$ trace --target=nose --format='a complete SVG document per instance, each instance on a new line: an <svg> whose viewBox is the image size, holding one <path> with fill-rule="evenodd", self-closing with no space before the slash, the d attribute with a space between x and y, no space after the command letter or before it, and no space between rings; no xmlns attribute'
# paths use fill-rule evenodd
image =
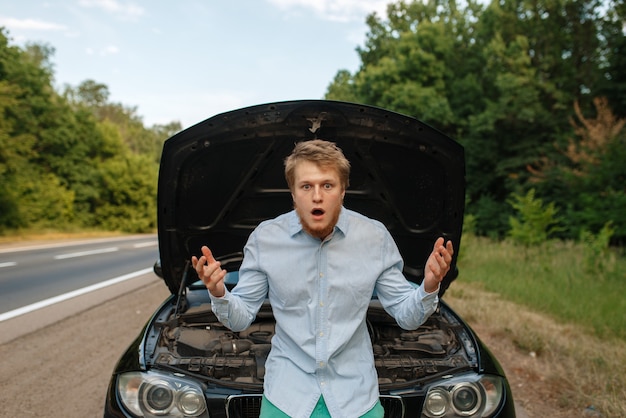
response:
<svg viewBox="0 0 626 418"><path fill-rule="evenodd" d="M320 202L322 199L322 191L320 186L316 186L314 187L313 196L313 201L316 202Z"/></svg>

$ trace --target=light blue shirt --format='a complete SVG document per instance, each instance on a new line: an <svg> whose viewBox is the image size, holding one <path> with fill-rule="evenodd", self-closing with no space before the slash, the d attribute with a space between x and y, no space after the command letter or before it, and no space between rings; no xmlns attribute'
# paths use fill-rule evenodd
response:
<svg viewBox="0 0 626 418"><path fill-rule="evenodd" d="M264 392L269 401L291 417L309 417L322 394L332 417L354 418L363 415L375 405L379 397L378 381L370 338L366 325L366 314L374 289L383 307L403 329L416 329L435 311L438 301L437 292L427 294L422 286L416 287L406 280L402 273L403 262L394 240L383 224L343 207L332 234L323 241L313 237L303 230L297 214L293 211L260 224L250 236L244 250L244 257L236 287L221 298L211 296L214 312L222 323L234 331L245 330L251 323L268 295L276 321L276 328L266 366Z"/></svg>

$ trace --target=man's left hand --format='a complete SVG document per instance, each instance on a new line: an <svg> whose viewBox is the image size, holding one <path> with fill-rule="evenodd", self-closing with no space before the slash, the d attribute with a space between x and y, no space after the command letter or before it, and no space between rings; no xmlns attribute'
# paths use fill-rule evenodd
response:
<svg viewBox="0 0 626 418"><path fill-rule="evenodd" d="M447 273L448 273L454 252L452 241L448 241L444 247L445 240L442 236L436 240L433 249L425 265L424 286L426 292L431 293L438 290L439 285Z"/></svg>

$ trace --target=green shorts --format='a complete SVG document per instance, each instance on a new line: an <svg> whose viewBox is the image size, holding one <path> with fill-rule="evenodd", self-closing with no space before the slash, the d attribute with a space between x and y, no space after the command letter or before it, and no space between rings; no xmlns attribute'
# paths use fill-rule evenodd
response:
<svg viewBox="0 0 626 418"><path fill-rule="evenodd" d="M288 418L290 417L275 406L263 395L260 414L260 418ZM319 400L314 409L310 417L311 418L330 418L331 416L327 408L322 396L320 396ZM384 418L384 410L379 400L376 405L360 418Z"/></svg>

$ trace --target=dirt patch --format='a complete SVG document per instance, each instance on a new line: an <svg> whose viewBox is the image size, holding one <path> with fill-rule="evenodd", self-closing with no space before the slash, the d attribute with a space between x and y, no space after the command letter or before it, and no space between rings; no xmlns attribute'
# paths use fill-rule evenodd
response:
<svg viewBox="0 0 626 418"><path fill-rule="evenodd" d="M566 407L560 406L559 395L560 391L541 371L540 363L537 358L518 350L510 340L502 337L499 333L488 327L474 324L473 328L481 339L494 354L504 368L511 387L516 404L521 405L529 417L571 418L581 416L582 409L574 406Z"/></svg>
<svg viewBox="0 0 626 418"><path fill-rule="evenodd" d="M620 340L608 341L597 339L574 325L559 323L549 318L502 299L498 295L486 292L467 284L455 283L445 296L445 301L457 311L495 355L503 367L511 386L514 398L530 417L570 418L587 416L606 417L626 417L626 386L623 381L626 374L626 343ZM593 414L584 409L594 404L597 412Z"/></svg>

